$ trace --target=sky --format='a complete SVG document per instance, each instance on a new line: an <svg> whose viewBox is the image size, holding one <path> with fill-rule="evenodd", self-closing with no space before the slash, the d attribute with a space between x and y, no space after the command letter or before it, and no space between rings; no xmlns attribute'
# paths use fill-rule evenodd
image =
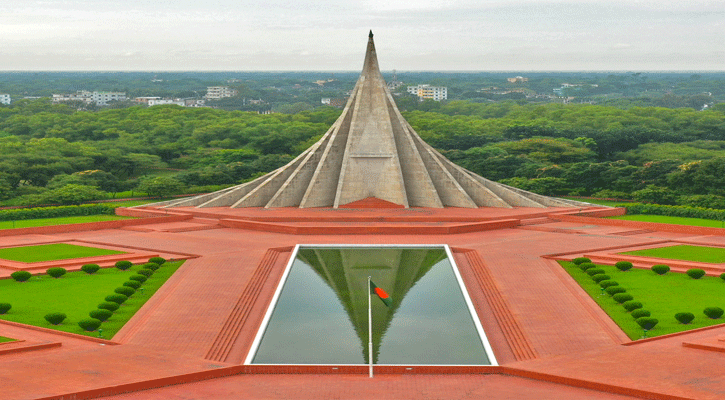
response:
<svg viewBox="0 0 725 400"><path fill-rule="evenodd" d="M369 29L373 30L381 70L418 71L725 71L725 0L359 0L354 2L325 0L0 0L0 70L105 71L356 71L361 68Z"/></svg>

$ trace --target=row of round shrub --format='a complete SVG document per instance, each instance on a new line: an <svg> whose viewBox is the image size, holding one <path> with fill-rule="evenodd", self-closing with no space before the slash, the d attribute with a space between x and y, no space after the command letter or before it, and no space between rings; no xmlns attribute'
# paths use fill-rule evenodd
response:
<svg viewBox="0 0 725 400"><path fill-rule="evenodd" d="M0 210L0 221L8 221L47 218L94 215L115 215L115 208L109 205L101 204L85 204L87 205L44 207Z"/></svg>

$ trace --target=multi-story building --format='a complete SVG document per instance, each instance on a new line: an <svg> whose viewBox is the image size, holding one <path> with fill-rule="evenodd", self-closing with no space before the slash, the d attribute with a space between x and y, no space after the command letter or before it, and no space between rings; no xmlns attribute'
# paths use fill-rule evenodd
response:
<svg viewBox="0 0 725 400"><path fill-rule="evenodd" d="M127 100L126 93L124 92L96 92L94 91L91 95L91 102L93 102L99 106L107 106L109 101L123 101Z"/></svg>
<svg viewBox="0 0 725 400"><path fill-rule="evenodd" d="M447 99L447 87L443 87L431 86L427 84L421 84L416 86L408 86L407 91L410 93L418 96L420 100L428 99L432 99L436 101L445 100Z"/></svg>
<svg viewBox="0 0 725 400"><path fill-rule="evenodd" d="M126 92L102 92L76 91L78 92L67 94L52 94L52 102L55 103L75 101L81 101L89 104L94 103L99 106L107 106L109 101L126 101Z"/></svg>
<svg viewBox="0 0 725 400"><path fill-rule="evenodd" d="M525 83L529 81L529 78L520 76L518 76L511 78L507 78L507 81L511 83Z"/></svg>
<svg viewBox="0 0 725 400"><path fill-rule="evenodd" d="M11 98L9 94L0 94L0 104L4 104L9 105L11 102Z"/></svg>
<svg viewBox="0 0 725 400"><path fill-rule="evenodd" d="M217 100L223 98L232 97L238 95L238 91L229 87L225 86L217 86L213 87L207 87L207 93L205 98L209 100Z"/></svg>

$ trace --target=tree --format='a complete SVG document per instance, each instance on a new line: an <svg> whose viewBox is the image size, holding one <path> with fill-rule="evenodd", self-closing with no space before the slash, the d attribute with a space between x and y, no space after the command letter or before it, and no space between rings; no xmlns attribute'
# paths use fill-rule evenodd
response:
<svg viewBox="0 0 725 400"><path fill-rule="evenodd" d="M184 187L183 183L174 178L162 176L157 177L150 177L142 180L136 189L147 194L152 197L167 197L173 194L180 193Z"/></svg>

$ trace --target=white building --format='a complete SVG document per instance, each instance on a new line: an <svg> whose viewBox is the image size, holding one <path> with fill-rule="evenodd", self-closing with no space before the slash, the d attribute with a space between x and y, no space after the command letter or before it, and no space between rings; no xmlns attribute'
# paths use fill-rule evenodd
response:
<svg viewBox="0 0 725 400"><path fill-rule="evenodd" d="M0 94L0 104L4 104L9 105L11 102L11 98L9 94Z"/></svg>
<svg viewBox="0 0 725 400"><path fill-rule="evenodd" d="M76 91L78 92L67 94L52 94L52 102L55 103L75 101L81 101L89 104L94 103L99 106L107 106L109 101L126 101L126 92L102 92Z"/></svg>
<svg viewBox="0 0 725 400"><path fill-rule="evenodd" d="M185 102L183 100L165 99L153 99L155 100L150 100L147 102L148 106L152 106L169 104L173 104L181 106L185 106Z"/></svg>
<svg viewBox="0 0 725 400"><path fill-rule="evenodd" d="M127 100L126 93L124 92L96 92L94 91L91 95L91 102L93 102L99 106L107 106L109 101L123 101Z"/></svg>
<svg viewBox="0 0 725 400"><path fill-rule="evenodd" d="M421 84L416 86L408 86L406 90L410 93L418 96L420 100L428 99L432 99L436 101L445 100L447 99L447 87L441 87L431 86L427 84Z"/></svg>
<svg viewBox="0 0 725 400"><path fill-rule="evenodd" d="M209 100L217 100L223 98L232 97L238 95L238 91L229 87L225 86L217 86L213 87L207 87L207 93L205 98Z"/></svg>

